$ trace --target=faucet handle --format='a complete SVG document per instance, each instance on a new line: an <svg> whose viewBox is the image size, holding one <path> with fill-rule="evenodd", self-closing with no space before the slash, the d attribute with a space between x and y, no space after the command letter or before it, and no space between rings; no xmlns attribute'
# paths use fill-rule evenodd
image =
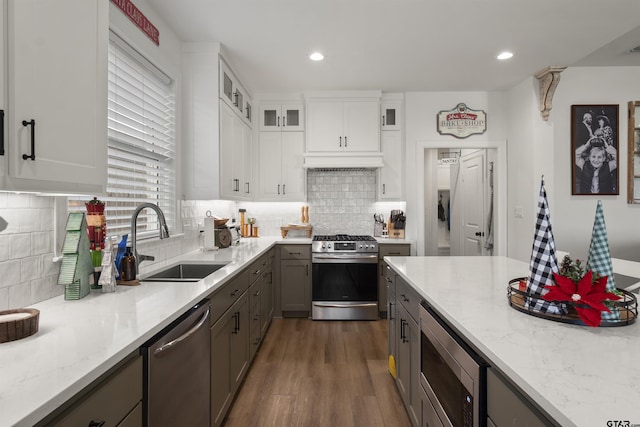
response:
<svg viewBox="0 0 640 427"><path fill-rule="evenodd" d="M138 263L140 263L142 261L146 260L150 261L154 261L155 259L155 257L150 255L146 255L140 254L138 256Z"/></svg>

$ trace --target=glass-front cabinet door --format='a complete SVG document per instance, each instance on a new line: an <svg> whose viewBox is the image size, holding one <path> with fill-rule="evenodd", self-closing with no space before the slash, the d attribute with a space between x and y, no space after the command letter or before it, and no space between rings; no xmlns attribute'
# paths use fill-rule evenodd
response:
<svg viewBox="0 0 640 427"><path fill-rule="evenodd" d="M640 101L632 101L628 103L629 116L628 127L628 199L628 203L640 204Z"/></svg>
<svg viewBox="0 0 640 427"><path fill-rule="evenodd" d="M260 107L260 131L300 131L304 130L304 121L302 104L262 104Z"/></svg>
<svg viewBox="0 0 640 427"><path fill-rule="evenodd" d="M401 130L401 102L397 101L387 101L383 100L381 104L381 116L380 118L381 130Z"/></svg>

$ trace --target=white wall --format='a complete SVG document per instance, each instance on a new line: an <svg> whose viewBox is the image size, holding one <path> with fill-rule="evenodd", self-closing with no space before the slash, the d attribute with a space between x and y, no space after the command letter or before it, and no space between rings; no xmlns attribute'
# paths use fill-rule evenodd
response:
<svg viewBox="0 0 640 427"><path fill-rule="evenodd" d="M496 166L496 194L503 193L499 205L495 206L497 228L506 228L506 224L501 219L506 211L506 167L498 167L500 162L506 165L506 113L504 92L409 92L405 94L406 163L407 232L411 239L416 239L417 255L423 255L425 228L424 213L426 209L436 215L437 199L434 205L425 207L424 188L424 150L434 148L498 148L498 157L502 156L502 160L498 159ZM440 135L437 131L437 115L439 111L453 109L459 102L464 102L468 108L485 111L487 115L487 131L483 134L461 139L448 135ZM506 232L496 234L497 254L506 254L506 240L500 241L505 238Z"/></svg>
<svg viewBox="0 0 640 427"><path fill-rule="evenodd" d="M553 160L554 182L548 183L547 191L553 194L553 203L550 202L553 230L558 248L571 252L574 257L586 259L591 236L597 200L602 199L610 249L612 257L640 261L640 205L628 205L626 201L627 188L627 101L640 100L640 67L578 67L569 68L562 72L560 81L555 93L550 119L553 124L553 147L550 153ZM570 148L571 126L570 112L572 104L619 104L619 121L618 125L619 145L618 153L619 163L619 196L571 196L571 160L573 155Z"/></svg>

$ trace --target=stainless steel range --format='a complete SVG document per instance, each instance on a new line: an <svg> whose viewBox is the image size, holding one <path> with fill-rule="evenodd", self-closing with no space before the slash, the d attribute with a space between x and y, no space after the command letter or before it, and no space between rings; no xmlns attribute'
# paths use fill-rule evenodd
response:
<svg viewBox="0 0 640 427"><path fill-rule="evenodd" d="M373 320L378 319L378 286L377 281L378 259L378 243L372 236L336 235L318 235L313 237L312 248L312 320Z"/></svg>

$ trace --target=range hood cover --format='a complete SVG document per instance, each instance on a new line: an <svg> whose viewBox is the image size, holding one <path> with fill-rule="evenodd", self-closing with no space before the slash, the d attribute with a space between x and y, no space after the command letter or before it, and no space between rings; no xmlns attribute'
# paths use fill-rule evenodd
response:
<svg viewBox="0 0 640 427"><path fill-rule="evenodd" d="M383 155L379 152L360 152L358 153L305 153L304 158L304 168L309 169L376 169L384 166Z"/></svg>

